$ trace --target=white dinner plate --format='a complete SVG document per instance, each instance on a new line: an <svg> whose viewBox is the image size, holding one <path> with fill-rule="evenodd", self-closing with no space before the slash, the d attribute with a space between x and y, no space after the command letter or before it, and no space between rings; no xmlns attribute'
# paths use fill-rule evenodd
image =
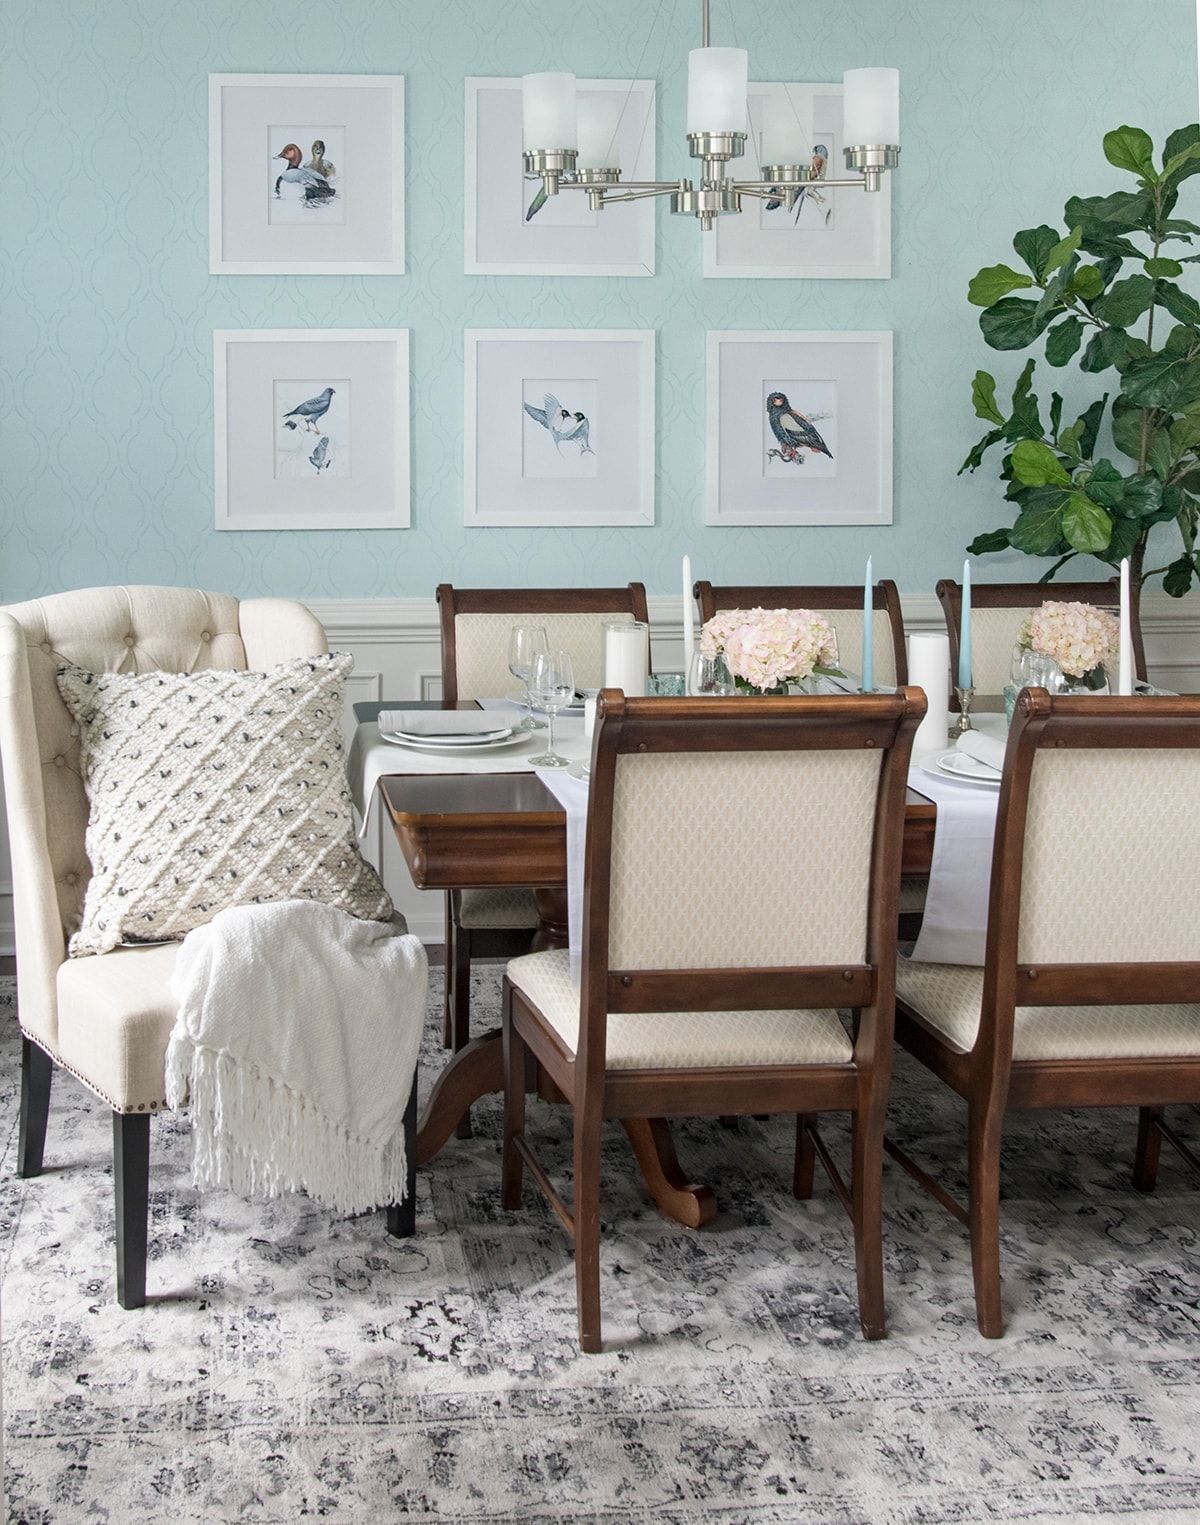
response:
<svg viewBox="0 0 1200 1525"><path fill-rule="evenodd" d="M465 746L469 747L498 742L513 734L513 727L493 727L473 733L464 732L440 734L436 733L420 733L402 730L383 732L388 738L418 744L454 747Z"/></svg>
<svg viewBox="0 0 1200 1525"><path fill-rule="evenodd" d="M585 762L578 761L570 763L567 771L569 776L578 780L587 781L590 779L590 764Z"/></svg>
<svg viewBox="0 0 1200 1525"><path fill-rule="evenodd" d="M995 769L963 752L953 750L936 757L933 769L926 770L954 778L958 781L999 789L1002 777Z"/></svg>
<svg viewBox="0 0 1200 1525"><path fill-rule="evenodd" d="M380 731L381 739L392 744L417 750L446 751L454 752L468 750L484 751L508 747L526 740L531 733L525 732L512 732L486 740L477 740L473 738L417 738L401 736L395 733Z"/></svg>

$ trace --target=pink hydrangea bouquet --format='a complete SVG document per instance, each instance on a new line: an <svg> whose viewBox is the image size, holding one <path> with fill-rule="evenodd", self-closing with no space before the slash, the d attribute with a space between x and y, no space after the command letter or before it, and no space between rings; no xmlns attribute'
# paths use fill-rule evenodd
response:
<svg viewBox="0 0 1200 1525"><path fill-rule="evenodd" d="M841 676L835 630L823 616L807 609L756 609L719 611L701 627L700 652L707 657L723 653L728 668L742 690L771 691L791 683L800 683L814 674Z"/></svg>
<svg viewBox="0 0 1200 1525"><path fill-rule="evenodd" d="M1117 658L1119 647L1119 622L1115 616L1085 603L1048 601L1030 612L1023 623L1018 638L1018 645L1052 658L1069 678L1082 680L1084 687L1101 688L1106 680L1105 667Z"/></svg>

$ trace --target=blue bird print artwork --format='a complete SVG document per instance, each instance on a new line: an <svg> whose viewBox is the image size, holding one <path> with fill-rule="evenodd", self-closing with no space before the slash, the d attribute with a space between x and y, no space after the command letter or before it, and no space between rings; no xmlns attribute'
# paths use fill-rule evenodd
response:
<svg viewBox="0 0 1200 1525"><path fill-rule="evenodd" d="M804 412L789 402L788 394L777 389L769 392L766 399L766 411L770 432L777 443L766 450L767 461L776 460L782 465L805 466L808 461L821 456L833 462L833 453L816 427L814 420L829 417L826 413Z"/></svg>
<svg viewBox="0 0 1200 1525"><path fill-rule="evenodd" d="M308 225L314 222L340 224L344 222L344 195L340 185L339 164L344 156L345 129L337 127L317 127L302 124L271 128L269 154L268 220L273 224Z"/></svg>
<svg viewBox="0 0 1200 1525"><path fill-rule="evenodd" d="M342 379L331 385L300 379L276 381L274 387L276 414L275 465L277 477L318 479L348 475L349 413L347 405L349 383Z"/></svg>
<svg viewBox="0 0 1200 1525"><path fill-rule="evenodd" d="M540 401L524 401L523 406L524 422L523 445L524 474L528 476L561 476L576 477L594 474L596 451L592 443L593 418L595 405L595 383L574 381L563 383L526 382L526 392L540 393ZM573 407L566 406L560 401L559 392L568 393Z"/></svg>
<svg viewBox="0 0 1200 1525"><path fill-rule="evenodd" d="M822 192L816 188L816 183L824 180L830 156L830 145L824 139L814 144L807 176L808 183L800 188L791 210L787 209L783 188L776 188L776 194L764 201L765 213L780 212L780 217L763 218L766 225L779 225L783 217L788 217L791 226L814 229L828 228L832 226L833 206L832 191Z"/></svg>

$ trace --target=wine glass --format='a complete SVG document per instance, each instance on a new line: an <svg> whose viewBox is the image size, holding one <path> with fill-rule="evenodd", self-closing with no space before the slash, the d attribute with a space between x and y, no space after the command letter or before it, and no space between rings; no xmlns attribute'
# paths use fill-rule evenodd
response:
<svg viewBox="0 0 1200 1525"><path fill-rule="evenodd" d="M510 631L508 658L509 671L523 684L525 690L527 710L526 715L514 729L523 731L545 729L545 724L533 717L530 683L535 655L547 651L547 638L545 626L516 625Z"/></svg>
<svg viewBox="0 0 1200 1525"><path fill-rule="evenodd" d="M693 656L687 680L687 695L698 697L730 696L736 694L736 683L721 652L709 657L698 651Z"/></svg>
<svg viewBox="0 0 1200 1525"><path fill-rule="evenodd" d="M549 718L549 732L547 749L543 754L529 759L533 764L542 767L567 767L570 761L554 751L554 721L556 713L573 703L575 693L572 657L567 650L535 654L529 690L538 707L546 712Z"/></svg>

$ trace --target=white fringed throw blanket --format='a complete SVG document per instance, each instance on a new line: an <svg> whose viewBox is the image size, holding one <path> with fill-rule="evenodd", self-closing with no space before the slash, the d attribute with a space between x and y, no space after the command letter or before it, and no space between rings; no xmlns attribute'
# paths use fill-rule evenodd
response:
<svg viewBox="0 0 1200 1525"><path fill-rule="evenodd" d="M426 1011L427 959L420 940L385 923L358 920L335 908L312 902L291 901L225 910L183 939L171 984L180 1009L166 1055L166 1093L172 1108L191 1100L195 1182L227 1187L246 1195L275 1195L300 1188L331 1209L350 1215L402 1200L407 1191L403 1120L415 1068Z"/></svg>

